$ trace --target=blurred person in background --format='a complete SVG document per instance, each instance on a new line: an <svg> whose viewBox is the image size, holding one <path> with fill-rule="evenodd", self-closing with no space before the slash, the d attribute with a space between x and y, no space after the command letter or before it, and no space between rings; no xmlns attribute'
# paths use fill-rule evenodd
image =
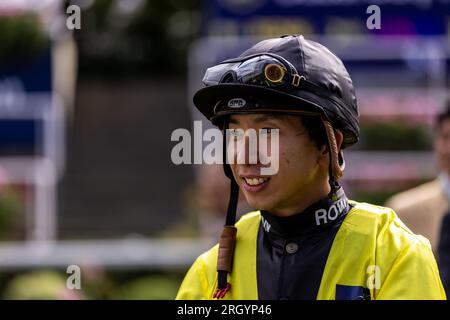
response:
<svg viewBox="0 0 450 320"><path fill-rule="evenodd" d="M444 111L437 116L435 123L434 134L434 152L438 168L440 172L437 178L431 181L400 193L393 196L386 201L386 206L393 208L409 228L414 232L422 235L429 239L433 249L437 256L439 263L442 280L448 296L449 291L450 281L449 277L450 265L449 257L450 253L450 225L448 215L449 211L450 191L450 102L448 102Z"/></svg>
<svg viewBox="0 0 450 320"><path fill-rule="evenodd" d="M224 172L231 181L231 193L225 226L218 245L198 257L188 272L178 292L177 299L290 299L294 300L333 299L341 300L396 299L446 299L430 244L425 238L413 234L399 219L391 209L348 200L338 180L342 177L345 166L342 149L357 143L359 135L358 107L352 81L342 61L325 47L302 36L284 36L259 42L235 59L227 60L207 70L203 82L206 86L194 94L194 104L208 119L228 133L245 142L244 147L230 148L232 163L228 164L224 146ZM248 163L249 153L245 131L252 129L273 140L275 132L279 133L279 167L275 175L262 174L261 150L257 150L258 164ZM244 215L235 226L238 197L241 188L248 203L259 210ZM245 159L244 164L236 163L236 156Z"/></svg>
<svg viewBox="0 0 450 320"><path fill-rule="evenodd" d="M450 169L450 103L444 112L437 116L435 124L434 150L435 156L440 173L436 179L408 190L404 191L393 196L387 200L386 206L393 208L411 230L428 238L434 251L437 252L439 241L439 234L443 217L449 209L450 189L450 183L449 179Z"/></svg>

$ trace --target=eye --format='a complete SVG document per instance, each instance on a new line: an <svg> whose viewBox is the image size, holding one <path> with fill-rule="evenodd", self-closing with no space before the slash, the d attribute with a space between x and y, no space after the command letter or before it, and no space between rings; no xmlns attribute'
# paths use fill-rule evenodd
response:
<svg viewBox="0 0 450 320"><path fill-rule="evenodd" d="M234 137L239 138L243 136L243 130L241 129L237 129L232 128L228 129L229 131L230 137Z"/></svg>
<svg viewBox="0 0 450 320"><path fill-rule="evenodd" d="M269 135L273 132L271 131L275 129L273 128L269 128L265 127L267 128L263 128L258 131L260 131L260 135Z"/></svg>

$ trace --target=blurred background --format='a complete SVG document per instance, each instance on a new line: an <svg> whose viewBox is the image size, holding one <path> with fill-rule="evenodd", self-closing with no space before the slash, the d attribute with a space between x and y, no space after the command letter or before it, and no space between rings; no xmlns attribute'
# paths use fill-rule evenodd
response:
<svg viewBox="0 0 450 320"><path fill-rule="evenodd" d="M391 195L435 178L438 172L432 149L432 122L448 98L450 45L450 0L377 1L301 0L72 0L0 0L0 299L173 299L185 273L197 255L217 241L228 202L228 183L218 166L176 165L171 162L171 133L178 128L192 129L194 120L202 120L204 129L210 126L192 106L192 93L199 88L205 69L217 62L237 55L260 39L288 34L303 34L326 45L344 61L355 83L361 115L361 141L345 153L347 166L343 184L350 198L382 205ZM81 290L71 290L66 288L69 264L81 267ZM370 30L365 23L373 12L366 13L367 6L378 3L381 10L381 28ZM242 199L239 208L240 214L250 209Z"/></svg>

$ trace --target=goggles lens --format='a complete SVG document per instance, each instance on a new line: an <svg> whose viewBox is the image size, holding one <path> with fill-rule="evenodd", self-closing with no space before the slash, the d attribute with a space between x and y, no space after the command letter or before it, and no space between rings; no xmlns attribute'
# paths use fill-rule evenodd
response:
<svg viewBox="0 0 450 320"><path fill-rule="evenodd" d="M269 64L265 66L264 71L265 78L272 82L276 83L281 82L283 78L287 71L285 68L277 64Z"/></svg>
<svg viewBox="0 0 450 320"><path fill-rule="evenodd" d="M271 56L265 55L261 55L242 61L226 63L226 62L207 69L203 81L204 85L216 85L222 83L239 83L256 85L273 87L283 85L290 85L298 86L300 76L297 73L294 67L286 61L284 62Z"/></svg>

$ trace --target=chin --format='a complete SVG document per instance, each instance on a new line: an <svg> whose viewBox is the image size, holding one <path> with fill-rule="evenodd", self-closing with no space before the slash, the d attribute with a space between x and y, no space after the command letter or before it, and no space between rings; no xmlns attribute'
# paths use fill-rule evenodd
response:
<svg viewBox="0 0 450 320"><path fill-rule="evenodd" d="M254 208L258 210L263 210L272 211L270 210L274 207L273 202L271 199L269 199L261 197L250 196L246 196L247 203L251 206L250 207Z"/></svg>

